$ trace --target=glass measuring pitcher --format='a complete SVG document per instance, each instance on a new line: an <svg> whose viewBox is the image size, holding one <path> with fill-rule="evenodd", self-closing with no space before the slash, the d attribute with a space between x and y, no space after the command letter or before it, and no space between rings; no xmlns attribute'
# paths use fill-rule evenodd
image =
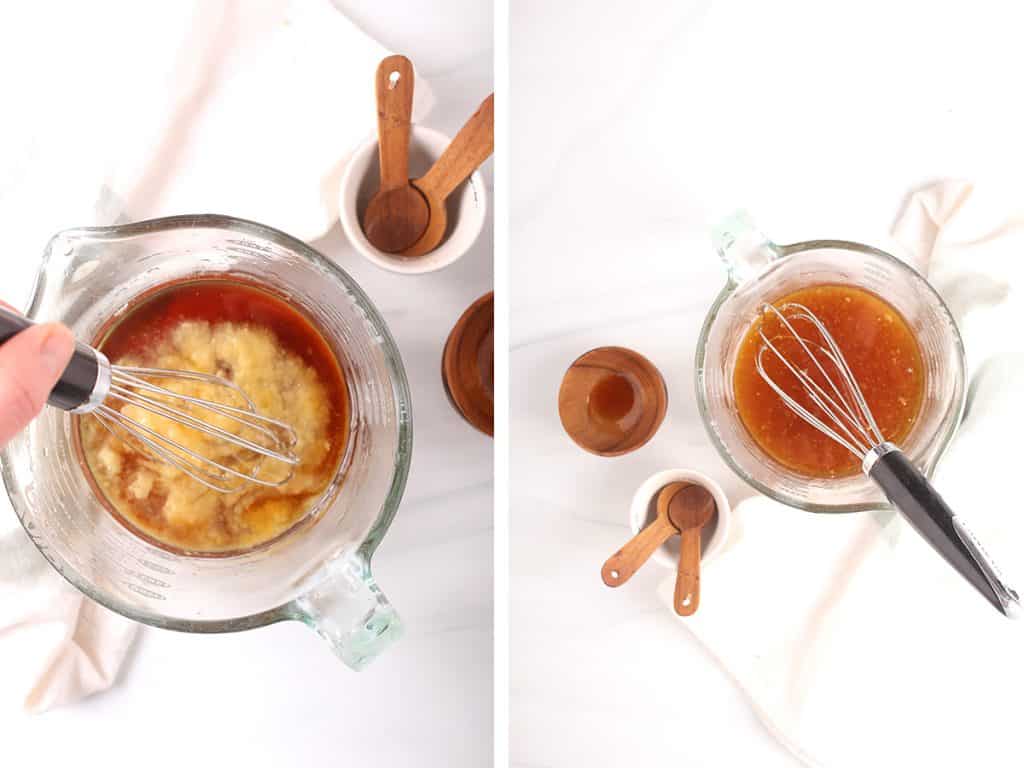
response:
<svg viewBox="0 0 1024 768"><path fill-rule="evenodd" d="M228 217L202 215L166 218L122 226L69 230L54 236L45 251L28 315L37 320L61 320L86 342L141 295L168 282L201 275L236 275L263 285L303 310L322 332L342 366L349 390L351 417L349 447L327 490L307 516L288 534L261 547L233 556L185 555L162 549L132 534L113 517L93 493L74 444L71 417L51 407L0 453L4 483L24 528L51 565L87 596L124 616L154 626L192 632L240 631L288 619L302 621L316 630L351 668L359 669L401 634L401 622L371 576L370 560L398 508L408 474L412 439L410 397L401 359L384 321L362 290L345 272L302 242L268 227Z"/></svg>
<svg viewBox="0 0 1024 768"><path fill-rule="evenodd" d="M864 473L842 478L816 479L794 472L766 455L753 441L738 416L731 382L741 339L757 315L759 306L802 288L818 284L840 284L866 289L887 301L907 320L919 343L926 367L926 395L916 422L900 448L925 475L930 475L952 438L962 416L966 394L966 364L962 341L954 320L942 299L918 272L884 251L854 242L835 240L816 240L787 245L776 245L759 232L745 213L738 213L723 222L713 233L713 242L728 271L728 282L708 313L697 345L696 388L700 415L717 450L737 474L760 492L783 503L812 512L844 512L869 510L887 502L875 485Z"/></svg>

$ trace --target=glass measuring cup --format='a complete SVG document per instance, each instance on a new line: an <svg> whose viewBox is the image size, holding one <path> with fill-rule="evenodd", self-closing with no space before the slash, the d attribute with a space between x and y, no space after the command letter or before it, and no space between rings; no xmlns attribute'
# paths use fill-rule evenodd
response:
<svg viewBox="0 0 1024 768"><path fill-rule="evenodd" d="M28 314L32 319L61 320L87 341L138 297L165 283L201 275L240 276L263 285L304 310L330 343L344 370L352 408L348 451L326 492L307 517L286 536L236 556L193 556L172 552L134 536L109 513L91 489L73 441L73 419L51 407L0 453L4 484L24 528L51 565L87 596L124 616L154 626L192 632L220 632L244 630L288 619L302 621L316 630L351 668L359 669L401 634L401 622L371 575L370 560L398 508L408 474L412 439L410 395L400 356L384 322L365 294L345 272L303 243L268 227L220 215L174 217L112 227L69 230L56 235L47 246Z"/></svg>
<svg viewBox="0 0 1024 768"><path fill-rule="evenodd" d="M926 392L918 419L900 448L925 475L930 475L952 439L963 412L966 394L966 364L962 342L956 323L942 299L918 272L884 251L857 243L837 240L818 240L780 246L767 239L744 213L737 213L722 223L713 234L714 244L727 269L727 284L710 309L697 344L696 389L700 415L716 449L735 472L758 491L785 504L813 512L851 512L871 509L887 502L870 478L861 474L835 479L816 479L796 473L766 455L754 442L739 418L734 401L732 379L740 341L757 314L759 306L804 287L826 283L848 285L872 291L892 305L906 319L919 342L926 367Z"/></svg>

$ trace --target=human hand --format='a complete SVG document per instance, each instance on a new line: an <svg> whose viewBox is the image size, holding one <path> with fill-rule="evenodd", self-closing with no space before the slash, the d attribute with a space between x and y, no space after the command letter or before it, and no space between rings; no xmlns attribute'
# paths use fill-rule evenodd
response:
<svg viewBox="0 0 1024 768"><path fill-rule="evenodd" d="M59 324L39 324L19 333L0 346L0 448L27 426L42 410L51 391L70 360L74 350L75 340L69 329ZM0 306L12 312L17 311L1 301Z"/></svg>

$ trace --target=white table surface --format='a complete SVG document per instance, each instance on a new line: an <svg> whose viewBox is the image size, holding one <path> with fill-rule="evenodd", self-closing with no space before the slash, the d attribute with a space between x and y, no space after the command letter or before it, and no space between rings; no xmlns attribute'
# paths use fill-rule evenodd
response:
<svg viewBox="0 0 1024 768"><path fill-rule="evenodd" d="M710 226L735 207L747 208L778 243L828 237L889 246L887 231L908 191L938 177L1021 179L1024 119L1015 81L1023 66L1018 21L1011 4L859 3L634 0L626 3L577 4L514 0L511 18L510 274L511 278L511 724L512 765L521 768L574 768L578 766L790 766L796 764L763 727L734 683L654 594L668 572L650 564L615 592L602 586L599 566L629 538L626 517L632 493L647 476L671 466L699 469L720 480L734 502L746 492L711 448L696 415L691 366L700 323L725 279L709 240ZM668 415L656 438L637 452L617 459L596 458L575 447L559 428L556 399L561 376L573 359L590 348L614 344L635 348L661 368L670 391Z"/></svg>
<svg viewBox="0 0 1024 768"><path fill-rule="evenodd" d="M216 765L330 765L474 767L489 764L492 752L492 539L492 441L463 423L446 401L438 371L444 338L464 308L492 287L492 213L487 225L476 247L453 267L426 277L399 276L376 269L353 251L338 228L313 245L338 262L363 286L385 317L400 347L412 387L415 433L413 464L404 502L374 561L375 576L406 622L406 637L363 672L352 673L304 626L288 623L233 635L197 636L145 628L115 688L81 703L39 716L11 715L0 719L3 765ZM427 25L417 1L383 4L362 0L339 0L335 3L386 46L410 55L432 84L438 103L427 123L453 134L492 87L490 7L467 0L438 1ZM19 303L28 295L35 264L22 258L6 265L4 294ZM4 496L0 514L13 514ZM40 251L51 233L40 233ZM491 163L484 171L490 185Z"/></svg>

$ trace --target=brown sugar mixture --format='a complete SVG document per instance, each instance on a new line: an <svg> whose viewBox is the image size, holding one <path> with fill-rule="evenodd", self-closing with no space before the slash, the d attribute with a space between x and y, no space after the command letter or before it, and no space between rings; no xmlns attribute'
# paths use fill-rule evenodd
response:
<svg viewBox="0 0 1024 768"><path fill-rule="evenodd" d="M305 316L268 291L240 281L204 278L174 284L144 300L111 329L98 346L116 365L164 368L212 374L226 378L241 388L253 401L258 412L291 424L298 438L294 451L300 460L291 479L277 488L242 483L236 491L224 493L208 488L172 466L110 434L95 418L82 417L79 426L84 460L108 505L126 525L158 543L180 550L219 553L248 549L278 537L304 518L332 480L347 446L349 417L348 392L341 369L329 345ZM236 448L128 404L121 412L202 454L232 463ZM177 393L226 403L224 389L200 382L160 382ZM266 480L275 470L285 477L285 467L266 467Z"/></svg>
<svg viewBox="0 0 1024 768"><path fill-rule="evenodd" d="M882 434L889 441L899 444L909 433L919 415L925 391L926 375L919 345L907 322L893 307L874 294L861 289L837 285L818 285L788 294L772 302L776 308L788 303L799 303L812 311L833 337L854 376ZM733 388L739 417L758 446L773 459L796 472L813 477L840 477L860 472L861 459L800 418L761 377L756 368L758 351L763 344L759 334L761 328L793 366L807 371L820 384L826 383L777 317L768 312L758 318L742 339L733 375ZM775 355L768 351L762 359L767 373L788 394L817 416L822 414L793 375ZM811 326L798 322L793 326L802 333ZM807 338L821 339L812 332ZM825 367L832 377L833 369Z"/></svg>

